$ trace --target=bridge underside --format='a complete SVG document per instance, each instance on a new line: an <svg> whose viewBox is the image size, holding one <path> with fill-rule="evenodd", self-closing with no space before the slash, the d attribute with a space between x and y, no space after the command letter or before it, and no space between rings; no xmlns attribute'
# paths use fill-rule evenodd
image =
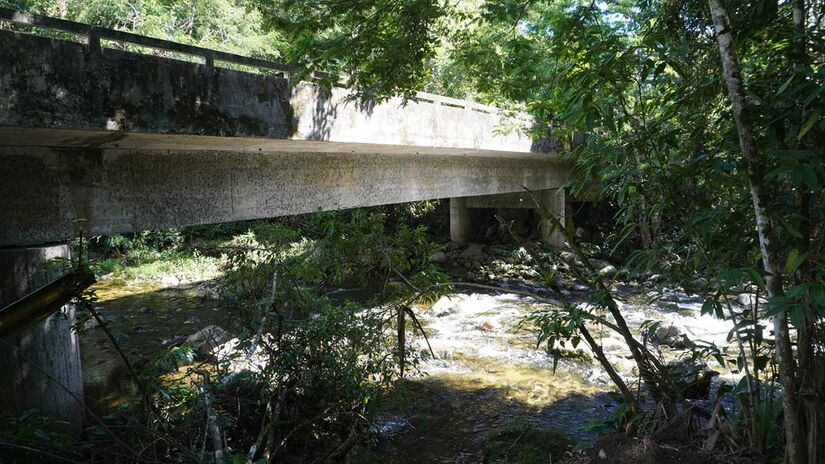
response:
<svg viewBox="0 0 825 464"><path fill-rule="evenodd" d="M4 198L0 224L0 247L19 246L65 241L82 229L85 236L292 215L318 211L372 206L442 198L465 197L557 188L566 183L570 166L547 155L454 148L435 148L354 143L298 141L255 138L156 134L77 130L11 128L0 128L0 198Z"/></svg>

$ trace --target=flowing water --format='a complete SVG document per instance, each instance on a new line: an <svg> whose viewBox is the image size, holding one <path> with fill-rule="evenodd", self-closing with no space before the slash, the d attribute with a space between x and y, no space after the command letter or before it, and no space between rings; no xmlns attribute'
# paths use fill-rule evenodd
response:
<svg viewBox="0 0 825 464"><path fill-rule="evenodd" d="M399 396L384 409L374 427L380 439L362 462L482 462L490 453L490 443L501 443L501 436L518 443L529 429L556 429L576 441L588 442L594 435L583 427L591 420L610 417L617 404L607 375L589 356L587 351L556 361L536 344L536 328L521 324L525 316L536 310L552 310L551 306L511 293L492 294L466 291L443 297L430 307L416 308L436 357L432 357L422 335L409 336L410 348L421 355L420 372L409 380ZM157 282L139 283L107 278L96 285L99 310L113 322L112 326L126 351L138 357L163 350L209 324L221 324L222 316L216 301L196 283L164 286ZM623 301L622 312L636 331L643 322L653 318L694 338L724 344L730 324L700 314L701 298L682 293L665 291L663 298L651 304L641 288L617 289ZM116 405L130 389L118 383L124 376L122 363L101 330L92 325L81 341L89 396ZM610 360L630 383L636 380L635 368L622 349L623 340L603 332L600 338ZM568 289L568 296L585 304L586 294ZM665 358L676 359L680 352L662 348ZM557 440L540 435L537 440Z"/></svg>

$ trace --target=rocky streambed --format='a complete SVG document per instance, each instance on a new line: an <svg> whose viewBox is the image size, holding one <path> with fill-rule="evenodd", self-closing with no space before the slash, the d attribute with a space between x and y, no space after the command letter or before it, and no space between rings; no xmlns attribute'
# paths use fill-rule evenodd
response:
<svg viewBox="0 0 825 464"><path fill-rule="evenodd" d="M582 345L558 361L536 344L536 329L522 322L533 311L553 311L553 306L507 289L547 294L535 280L538 275L525 258L524 250L511 246L487 247L478 244L460 247L451 245L434 258L453 274L468 281L494 283L505 288L500 291L484 291L462 286L433 304L415 308L436 357L431 356L423 336L410 332L408 348L420 354L420 371L408 379L395 397L383 408L373 427L375 442L356 451L354 462L544 462L548 456L558 457L575 442L588 443L595 435L587 426L591 420L611 417L617 405L608 376ZM144 284L105 278L97 286L100 312L114 321L126 349L145 355L185 342L187 338L205 327L222 324L222 316L210 283L168 279ZM654 279L644 284L617 284L613 287L625 318L638 334L647 321L661 321L658 329L648 337L666 360L676 361L684 354L681 336L725 346L732 323L700 314L703 297L654 283ZM82 339L83 361L92 395L116 403L118 396L119 360L100 329L92 324ZM630 384L637 381L638 374L625 349L623 340L608 331L596 331L609 359ZM588 305L588 291L579 282L562 280L556 283L570 301ZM720 379L736 380L736 374L720 371Z"/></svg>

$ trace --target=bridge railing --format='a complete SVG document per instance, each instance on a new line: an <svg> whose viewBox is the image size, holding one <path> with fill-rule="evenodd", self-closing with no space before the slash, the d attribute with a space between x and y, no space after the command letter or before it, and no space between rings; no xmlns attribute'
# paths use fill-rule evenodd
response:
<svg viewBox="0 0 825 464"><path fill-rule="evenodd" d="M274 71L287 79L296 70L295 66L259 58L249 57L195 46L82 23L0 7L0 23L5 21L20 25L73 34L83 37L91 53L101 53L101 39L128 45L135 45L160 51L191 56L202 59L204 65L208 68L214 67L216 61L236 65ZM495 114L502 112L500 108L459 99L422 92L418 92L416 101L441 106L461 108L482 113ZM330 77L325 73L313 73L317 77Z"/></svg>
<svg viewBox="0 0 825 464"><path fill-rule="evenodd" d="M213 66L215 61L276 71L288 78L296 67L263 59L244 56L166 40L66 20L24 12L7 8L0 8L0 19L21 25L41 28L84 36L91 52L99 52L101 39L127 44L131 44L158 50L193 56L202 58L206 67Z"/></svg>

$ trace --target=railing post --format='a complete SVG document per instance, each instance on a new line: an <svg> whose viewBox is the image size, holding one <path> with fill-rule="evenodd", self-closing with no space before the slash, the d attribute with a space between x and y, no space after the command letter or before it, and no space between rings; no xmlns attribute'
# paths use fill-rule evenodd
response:
<svg viewBox="0 0 825 464"><path fill-rule="evenodd" d="M88 49L89 55L92 59L96 59L101 56L100 31L97 27L93 27L89 30L88 37Z"/></svg>
<svg viewBox="0 0 825 464"><path fill-rule="evenodd" d="M206 53L203 55L204 59L202 95L203 103L211 104L212 100L212 88L214 80L215 69L214 60L214 54L210 53Z"/></svg>

